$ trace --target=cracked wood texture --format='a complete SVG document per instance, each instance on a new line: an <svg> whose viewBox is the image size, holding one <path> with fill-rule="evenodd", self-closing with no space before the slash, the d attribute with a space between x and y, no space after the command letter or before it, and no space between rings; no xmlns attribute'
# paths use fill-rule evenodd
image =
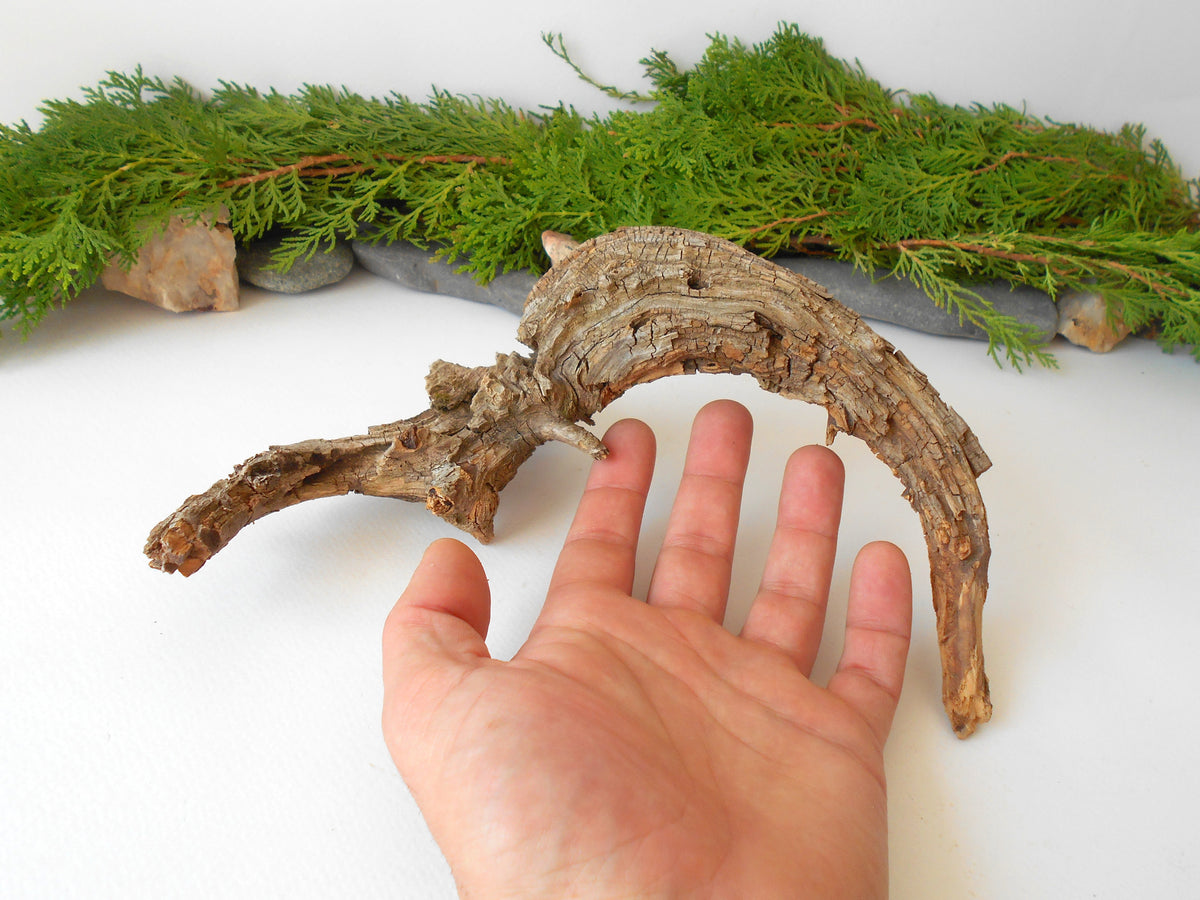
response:
<svg viewBox="0 0 1200 900"><path fill-rule="evenodd" d="M904 495L920 517L928 550L943 677L943 702L955 734L965 738L992 714L980 635L990 551L984 505L975 479L991 465L970 429L907 359L819 286L726 241L677 228L642 227L618 230L568 251L536 285L527 300L517 335L534 353L501 355L494 366L469 368L437 360L426 380L432 408L412 418L369 429L366 435L273 447L239 465L229 477L190 499L152 531L145 550L155 568L191 575L252 520L304 500L353 492L425 502L427 508L483 541L490 540L499 492L539 444L558 439L602 458L604 445L579 425L633 386L670 375L700 372L749 373L767 390L823 406L828 414L827 441L840 431L862 439L904 484Z"/></svg>

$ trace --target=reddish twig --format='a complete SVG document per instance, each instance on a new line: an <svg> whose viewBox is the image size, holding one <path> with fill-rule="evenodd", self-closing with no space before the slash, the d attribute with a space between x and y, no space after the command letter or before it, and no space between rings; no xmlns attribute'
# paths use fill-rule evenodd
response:
<svg viewBox="0 0 1200 900"><path fill-rule="evenodd" d="M1146 276L1141 275L1126 265L1111 260L1094 260L1098 266L1116 271L1135 281L1141 282L1161 296L1167 294L1184 297L1188 297L1188 291L1181 288L1162 284Z"/></svg>
<svg viewBox="0 0 1200 900"><path fill-rule="evenodd" d="M947 249L956 249L1015 262L1027 262L1043 266L1061 276L1068 276L1070 272L1048 256L1010 251L967 242L932 239L906 239L884 246L903 250L924 247ZM1187 296L1186 290L1161 283L1117 261L1102 258L1088 257L1088 264L1097 268L1116 272L1132 280L1142 283L1160 295L1171 294L1178 296ZM1031 239L1048 243L1072 243L1066 239L1040 235L1028 235ZM1081 247L1094 246L1096 242L1085 240L1072 242Z"/></svg>
<svg viewBox="0 0 1200 900"><path fill-rule="evenodd" d="M748 234L755 234L785 224L798 224L827 216L831 214L829 210L821 210L806 216L782 218L770 223L752 228L747 231Z"/></svg>
<svg viewBox="0 0 1200 900"><path fill-rule="evenodd" d="M871 120L863 118L848 118L836 122L828 123L801 123L783 122L765 123L768 127L779 128L810 128L822 131L835 131L846 127L857 126L879 131L881 126Z"/></svg>
<svg viewBox="0 0 1200 900"><path fill-rule="evenodd" d="M1008 151L991 164L973 170L968 174L975 175L983 174L997 169L1014 159L1029 159L1042 162L1058 162L1070 164L1090 166L1097 169L1101 167L1089 161L1070 157L1047 155L1042 155L1021 151ZM1128 176L1121 174L1101 171L1103 175L1118 180L1128 180Z"/></svg>
<svg viewBox="0 0 1200 900"><path fill-rule="evenodd" d="M936 239L904 239L885 246L903 250L925 247L929 247L937 249L957 249L1012 261L1033 263L1053 268L1049 258L1032 254L1019 253L967 242Z"/></svg>
<svg viewBox="0 0 1200 900"><path fill-rule="evenodd" d="M347 161L354 158L346 154L332 154L320 156L307 156L294 163L278 167L274 169L240 177L223 182L220 187L225 188L242 186L267 180L295 171L301 177L332 176L362 172L374 167L367 163L334 168L324 168L327 163ZM393 154L381 154L376 158L390 162L412 162L418 164L512 164L508 157L489 157L463 154L445 155L408 156Z"/></svg>

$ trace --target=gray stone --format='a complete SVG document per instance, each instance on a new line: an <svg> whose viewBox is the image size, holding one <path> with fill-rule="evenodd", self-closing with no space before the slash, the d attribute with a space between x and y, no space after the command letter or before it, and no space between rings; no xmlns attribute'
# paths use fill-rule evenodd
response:
<svg viewBox="0 0 1200 900"><path fill-rule="evenodd" d="M283 236L268 236L239 248L237 259L237 270L242 280L268 291L292 294L305 292L339 282L348 276L354 265L354 255L346 242L337 242L326 251L319 250L306 260L303 256L284 272L272 268L272 254L282 241Z"/></svg>
<svg viewBox="0 0 1200 900"><path fill-rule="evenodd" d="M851 264L837 259L806 257L776 257L775 262L820 284L841 302L865 318L896 324L931 334L987 340L986 332L967 322L960 323L957 315L940 309L912 282L902 278L884 277L874 280ZM1058 331L1058 314L1054 301L1044 292L1026 286L1010 287L1006 282L990 282L970 287L980 296L993 304L996 309L1036 328L1038 342L1050 341Z"/></svg>
<svg viewBox="0 0 1200 900"><path fill-rule="evenodd" d="M885 278L875 281L846 262L813 257L778 257L773 261L826 287L834 297L866 318L897 324L929 333L986 340L986 334L976 326L959 323L957 316L938 309L921 290L907 280ZM457 267L432 258L434 254L405 242L376 244L355 241L352 246L357 259L367 270L413 289L456 296L465 299L493 304L520 315L526 299L537 279L529 273L508 273L482 286L469 275L454 271ZM1044 293L1031 288L1013 288L998 282L975 287L976 292L994 304L996 308L1036 327L1040 340L1049 340L1057 333L1058 319L1055 303Z"/></svg>
<svg viewBox="0 0 1200 900"><path fill-rule="evenodd" d="M389 244L354 241L352 247L355 256L360 264L370 272L416 290L453 296L463 299L491 304L520 315L523 310L525 301L538 277L527 272L511 272L497 277L486 285L481 285L471 275L457 272L458 264L450 264L434 258L433 251L421 249L407 242L397 242Z"/></svg>

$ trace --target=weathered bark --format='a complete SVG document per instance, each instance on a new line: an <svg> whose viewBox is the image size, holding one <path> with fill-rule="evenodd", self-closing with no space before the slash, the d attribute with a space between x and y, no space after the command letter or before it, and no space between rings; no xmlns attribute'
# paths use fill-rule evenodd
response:
<svg viewBox="0 0 1200 900"><path fill-rule="evenodd" d="M767 390L821 405L828 413L827 441L840 431L862 438L905 485L904 495L918 512L926 539L943 672L943 701L955 732L963 738L990 717L991 707L983 662L981 626L989 553L986 516L975 478L991 465L969 428L903 356L816 284L720 239L672 228L634 228L603 235L566 254L531 291L517 334L534 354L500 356L494 366L469 369L438 360L426 380L432 407L418 416L369 430L366 435L273 448L245 462L227 479L191 499L152 531L146 550L156 568L191 574L253 519L303 500L352 492L424 501L429 509L486 542L490 537L499 493L536 446L548 440L563 440L602 457L603 445L579 426L633 386L668 375L698 372L750 373Z"/></svg>

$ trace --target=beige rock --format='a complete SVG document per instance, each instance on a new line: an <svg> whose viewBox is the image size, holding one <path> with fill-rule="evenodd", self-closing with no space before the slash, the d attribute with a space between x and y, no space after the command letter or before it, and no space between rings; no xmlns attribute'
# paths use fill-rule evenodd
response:
<svg viewBox="0 0 1200 900"><path fill-rule="evenodd" d="M560 264L580 247L580 243L576 241L569 235L562 233L549 230L542 232L541 239L545 252L550 259L553 267Z"/></svg>
<svg viewBox="0 0 1200 900"><path fill-rule="evenodd" d="M236 249L227 217L219 217L215 223L207 217L190 223L178 216L172 218L164 231L151 238L143 247L134 266L127 271L114 261L101 275L103 287L145 300L173 312L204 309L227 311L239 307L238 276L235 264Z"/></svg>
<svg viewBox="0 0 1200 900"><path fill-rule="evenodd" d="M1105 302L1098 293L1073 293L1064 295L1058 302L1058 332L1071 342L1097 352L1108 352L1130 334L1131 330L1118 315L1109 320Z"/></svg>

